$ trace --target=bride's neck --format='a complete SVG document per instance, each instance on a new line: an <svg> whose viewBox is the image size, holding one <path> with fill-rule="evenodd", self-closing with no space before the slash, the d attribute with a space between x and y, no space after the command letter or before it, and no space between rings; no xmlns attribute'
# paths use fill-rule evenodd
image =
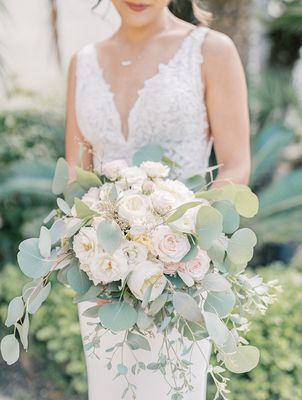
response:
<svg viewBox="0 0 302 400"><path fill-rule="evenodd" d="M127 44L132 44L141 43L146 41L153 36L162 32L169 29L173 23L173 14L166 7L161 14L159 14L155 20L148 24L140 26L135 26L127 24L122 22L120 27L115 36Z"/></svg>

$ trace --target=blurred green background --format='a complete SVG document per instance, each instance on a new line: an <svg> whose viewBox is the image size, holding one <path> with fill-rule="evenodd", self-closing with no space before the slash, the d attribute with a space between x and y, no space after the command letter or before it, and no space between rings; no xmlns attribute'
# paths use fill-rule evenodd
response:
<svg viewBox="0 0 302 400"><path fill-rule="evenodd" d="M254 318L248 338L262 350L260 366L249 374L232 376L230 400L290 400L302 398L302 257L301 253L302 231L302 107L301 101L302 69L301 53L302 39L302 0L212 0L204 3L214 14L213 27L230 35L237 45L246 69L249 86L252 133L253 168L251 186L259 196L261 205L260 215L251 222L258 236L259 244L251 268L267 279L279 279L284 289L277 304L271 307L266 316ZM25 238L37 235L40 224L54 204L54 198L50 190L55 160L64 153L64 94L57 92L47 98L42 86L49 87L49 83L45 77L31 90L17 78L12 60L8 66L6 56L10 46L21 51L23 41L16 29L10 32L17 37L10 41L2 32L0 39L1 68L0 155L0 309L1 337L5 334L4 323L8 301L18 293L24 280L16 265L17 244ZM20 365L9 367L0 362L0 400L87 399L86 376L76 308L72 303L72 292L56 283L49 299L32 319L31 344L29 352L22 355ZM64 23L69 27L69 17L59 18L63 1L39 0L45 4L40 19L46 18L50 44L48 59L43 62L57 64L57 74L65 81L67 53L62 45L68 41L68 29L64 31ZM18 7L11 7L14 2L0 1L0 21L17 26ZM72 3L67 1L71 11L75 6L90 8L83 0L77 0ZM23 61L16 70L38 62L38 57ZM32 41L33 48L39 33L37 26ZM212 398L213 387L209 381L208 398ZM97 19L97 24L110 24L110 18L105 21ZM26 3L29 8L38 4L31 0ZM86 18L96 18L87 11Z"/></svg>

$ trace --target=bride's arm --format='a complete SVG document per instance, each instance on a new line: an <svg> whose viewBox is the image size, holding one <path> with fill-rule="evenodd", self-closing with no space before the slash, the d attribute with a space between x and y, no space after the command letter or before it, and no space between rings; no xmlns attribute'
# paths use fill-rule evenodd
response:
<svg viewBox="0 0 302 400"><path fill-rule="evenodd" d="M250 173L250 129L246 81L242 65L236 48L231 39L225 35L214 31L210 31L204 44L204 70L203 70L206 92L205 91L210 129L210 133L214 140L214 147L218 165L222 164L217 179L212 186L218 186L226 183L230 181L237 183L248 184Z"/></svg>
<svg viewBox="0 0 302 400"><path fill-rule="evenodd" d="M68 73L68 85L67 94L66 115L65 138L65 156L70 168L70 176L72 181L75 177L75 166L80 165L85 169L91 169L92 163L91 150L91 146L85 139L78 126L75 109L75 99L76 77L76 55L74 55L71 60ZM81 146L83 150L81 160L79 160Z"/></svg>

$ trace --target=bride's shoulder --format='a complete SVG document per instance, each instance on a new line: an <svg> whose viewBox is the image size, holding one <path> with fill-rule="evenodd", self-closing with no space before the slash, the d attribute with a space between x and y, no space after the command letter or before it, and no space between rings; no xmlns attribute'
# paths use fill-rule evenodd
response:
<svg viewBox="0 0 302 400"><path fill-rule="evenodd" d="M202 51L206 70L212 71L213 74L216 71L222 71L229 67L232 68L233 65L238 66L239 56L238 51L234 42L229 36L225 34L209 28L207 34L205 38Z"/></svg>

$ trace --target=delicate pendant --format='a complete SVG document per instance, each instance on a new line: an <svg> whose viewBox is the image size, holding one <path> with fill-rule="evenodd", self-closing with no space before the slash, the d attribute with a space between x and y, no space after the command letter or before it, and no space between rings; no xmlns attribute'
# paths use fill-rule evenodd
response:
<svg viewBox="0 0 302 400"><path fill-rule="evenodd" d="M125 61L121 61L121 65L124 66L128 66L132 64L132 60L123 60Z"/></svg>

